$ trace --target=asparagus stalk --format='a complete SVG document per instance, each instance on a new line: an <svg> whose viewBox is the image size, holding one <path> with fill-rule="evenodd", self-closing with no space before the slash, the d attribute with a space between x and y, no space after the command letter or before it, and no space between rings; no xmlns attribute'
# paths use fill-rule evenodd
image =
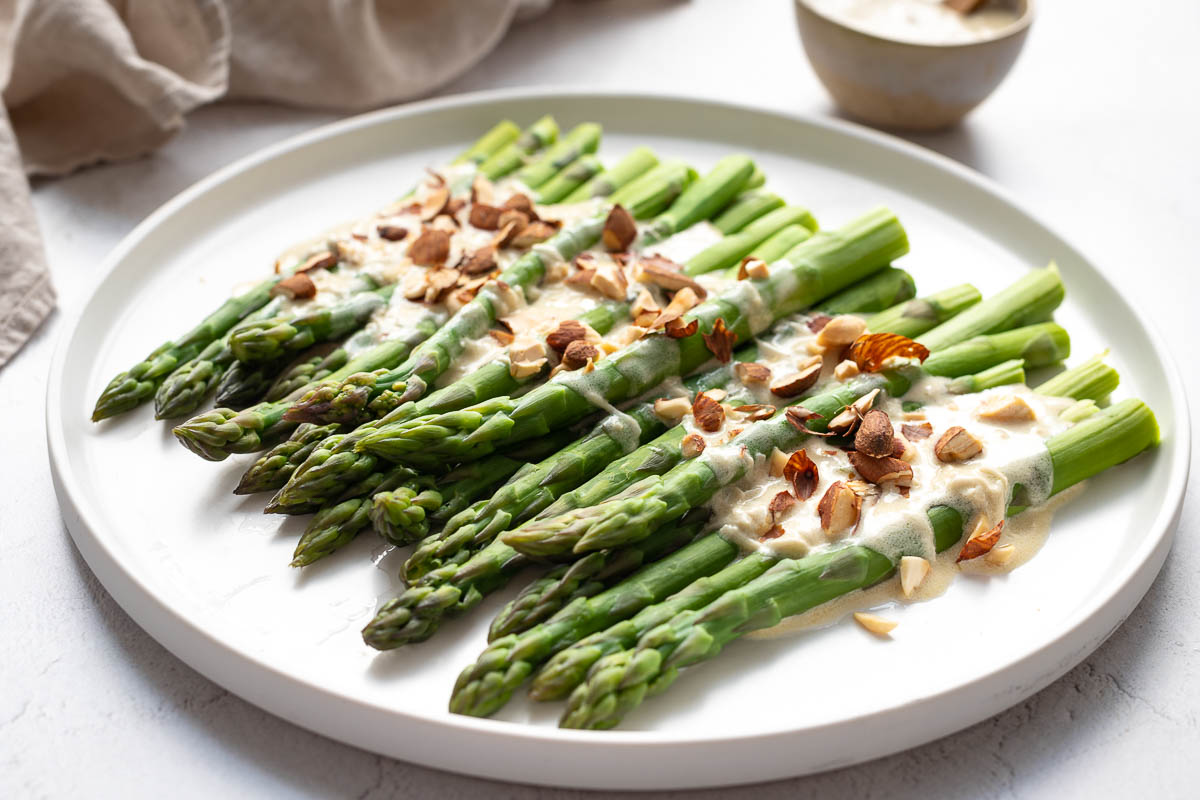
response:
<svg viewBox="0 0 1200 800"><path fill-rule="evenodd" d="M141 361L112 379L100 395L92 413L93 422L127 412L155 396L160 385L179 367L195 359L209 345L222 337L240 321L269 302L272 288L286 275L280 274L264 280L248 291L228 300L180 339L162 344ZM509 123L502 122L484 135L455 160L460 161L475 161L501 147L509 134ZM184 403L174 407L164 398L161 418L189 413Z"/></svg>
<svg viewBox="0 0 1200 800"><path fill-rule="evenodd" d="M591 178L603 171L603 166L599 159L591 155L583 155L560 171L534 192L534 198L538 203L551 204L559 202L575 189L581 186Z"/></svg>
<svg viewBox="0 0 1200 800"><path fill-rule="evenodd" d="M637 147L611 169L602 171L577 188L560 201L564 203L582 202L593 198L611 195L618 188L627 184L650 170L658 164L658 160L652 151L645 147Z"/></svg>
<svg viewBox="0 0 1200 800"><path fill-rule="evenodd" d="M351 359L350 350L347 346L343 345L335 348L319 349L307 357L303 357L287 368L269 387L263 399L267 401L279 400L310 384L324 379L345 365ZM365 339L367 334L359 334Z"/></svg>
<svg viewBox="0 0 1200 800"><path fill-rule="evenodd" d="M478 165L483 163L491 156L514 142L522 135L518 126L510 120L502 120L473 144L465 151L455 157L452 163L458 164L471 163Z"/></svg>
<svg viewBox="0 0 1200 800"><path fill-rule="evenodd" d="M374 313L386 306L395 290L395 284L368 291L361 291L334 305L307 311L295 316L282 316L256 321L241 326L230 336L230 347L239 362L256 363L276 360L319 343L342 337L362 327Z"/></svg>
<svg viewBox="0 0 1200 800"><path fill-rule="evenodd" d="M969 284L964 284L941 291L930 296L900 303L877 314L868 320L868 329L872 331L888 331L911 338L919 336L980 301L981 296L978 290Z"/></svg>
<svg viewBox="0 0 1200 800"><path fill-rule="evenodd" d="M580 377L566 372L519 398L498 398L448 415L420 418L372 431L359 442L356 449L401 462L415 452L435 453L448 458L468 460L484 456L501 442L519 441L577 421L593 409L592 396L613 404L646 392L670 376L692 372L712 357L704 339L697 334L680 340L658 335L644 338L599 363L592 373ZM785 259L776 263L766 279L744 281L692 309L683 319L697 321L700 332L711 333L718 319L741 341L747 341L781 317L819 301L883 267L908 247L903 229L892 213L879 209L834 232L821 232L792 250Z"/></svg>
<svg viewBox="0 0 1200 800"><path fill-rule="evenodd" d="M282 358L271 361L251 364L235 360L226 369L218 380L213 405L235 409L240 409L263 399L266 392L277 376L286 368L288 359Z"/></svg>
<svg viewBox="0 0 1200 800"><path fill-rule="evenodd" d="M489 154L479 165L479 173L491 181L509 174L520 168L530 155L554 143L557 139L559 131L557 123L551 116L545 116L535 122L514 140Z"/></svg>
<svg viewBox="0 0 1200 800"><path fill-rule="evenodd" d="M552 146L537 160L517 170L513 178L531 189L537 189L545 184L583 155L594 153L598 148L602 132L602 127L594 123L583 123L574 128Z"/></svg>
<svg viewBox="0 0 1200 800"><path fill-rule="evenodd" d="M712 224L724 233L740 230L764 215L784 206L784 200L774 193L758 191L745 191L725 208L713 218ZM813 224L815 230L815 220Z"/></svg>
<svg viewBox="0 0 1200 800"><path fill-rule="evenodd" d="M562 726L600 729L613 727L646 697L666 690L678 675L679 670L716 656L726 644L750 631L767 627L849 592L875 584L893 573L897 562L863 545L850 546L797 559L784 559L744 586L729 591L700 609L685 611L642 635L634 648L609 655L593 666L586 683L573 690ZM1046 441L1053 466L1053 494L1143 452L1158 442L1158 430L1152 411L1140 401L1132 398L1106 409ZM950 547L961 538L965 521L958 511L942 505L928 510L939 551Z"/></svg>

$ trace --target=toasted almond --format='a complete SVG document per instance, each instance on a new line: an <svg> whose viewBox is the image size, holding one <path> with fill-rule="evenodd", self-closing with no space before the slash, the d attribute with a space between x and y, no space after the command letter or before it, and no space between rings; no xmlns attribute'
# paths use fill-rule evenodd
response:
<svg viewBox="0 0 1200 800"><path fill-rule="evenodd" d="M627 345L644 338L649 331L646 327L636 324L632 324L624 328L620 333L618 340L621 345Z"/></svg>
<svg viewBox="0 0 1200 800"><path fill-rule="evenodd" d="M821 362L819 360L805 367L800 371L779 379L771 385L770 390L774 395L783 398L797 397L815 385L821 374L822 368Z"/></svg>
<svg viewBox="0 0 1200 800"><path fill-rule="evenodd" d="M511 235L509 242L511 242L512 238L532 222L531 217L524 212L517 209L508 208L510 209L502 209L498 221L499 228L503 229L511 225L515 225L515 229Z"/></svg>
<svg viewBox="0 0 1200 800"><path fill-rule="evenodd" d="M471 207L468 218L469 225L485 230L498 230L500 226L500 219L503 209L481 202L475 202Z"/></svg>
<svg viewBox="0 0 1200 800"><path fill-rule="evenodd" d="M526 248L549 239L557 230L553 225L544 221L535 221L527 225L516 233L512 239L511 246L519 248Z"/></svg>
<svg viewBox="0 0 1200 800"><path fill-rule="evenodd" d="M737 273L737 280L754 279L762 279L769 276L769 269L766 262L748 255L742 260Z"/></svg>
<svg viewBox="0 0 1200 800"><path fill-rule="evenodd" d="M837 380L842 381L848 380L860 374L857 364L851 360L843 360L836 365L834 369L834 375Z"/></svg>
<svg viewBox="0 0 1200 800"><path fill-rule="evenodd" d="M651 294L648 289L642 287L639 291L634 301L631 305L630 313L635 319L644 314L651 313L657 316L661 309L659 305Z"/></svg>
<svg viewBox="0 0 1200 800"><path fill-rule="evenodd" d="M490 336L502 345L506 346L510 345L514 342L515 338L513 334L507 331L500 329L490 329L488 332Z"/></svg>
<svg viewBox="0 0 1200 800"><path fill-rule="evenodd" d="M326 250L315 253L310 256L302 263L294 269L293 274L301 274L312 270L321 269L326 269L333 266L337 263L337 257L330 250Z"/></svg>
<svg viewBox="0 0 1200 800"><path fill-rule="evenodd" d="M604 264L597 267L589 282L591 286L607 297L617 300L623 300L627 297L628 289L628 282L623 269L614 264Z"/></svg>
<svg viewBox="0 0 1200 800"><path fill-rule="evenodd" d="M911 462L915 459L916 453L915 448L909 447L905 439L901 437L894 436L892 440L893 446L891 456L907 461Z"/></svg>
<svg viewBox="0 0 1200 800"><path fill-rule="evenodd" d="M862 497L845 482L837 481L829 486L819 502L817 511L820 518L822 528L830 538L838 537L857 526L861 509Z"/></svg>
<svg viewBox="0 0 1200 800"><path fill-rule="evenodd" d="M947 430L934 445L934 455L941 461L945 463L954 463L966 461L979 455L983 450L982 444L977 438L960 426L954 426Z"/></svg>
<svg viewBox="0 0 1200 800"><path fill-rule="evenodd" d="M638 259L636 266L635 279L641 283L652 284L669 291L678 291L685 288L690 288L701 301L707 297L707 292L702 285L683 273L681 266L661 256L651 256Z"/></svg>
<svg viewBox="0 0 1200 800"><path fill-rule="evenodd" d="M863 453L853 451L848 454L849 460L857 472L866 480L877 485L888 483L893 483L899 486L910 486L912 481L913 473L911 465L897 458L890 456L879 458L874 458Z"/></svg>
<svg viewBox="0 0 1200 800"><path fill-rule="evenodd" d="M847 406L828 423L827 430L832 433L841 436L849 436L856 428L863 416L871 409L880 390L876 389L856 400L853 404Z"/></svg>
<svg viewBox="0 0 1200 800"><path fill-rule="evenodd" d="M922 362L929 356L929 349L918 342L898 334L886 333L874 333L860 335L850 346L847 357L854 361L862 372L878 372L900 362L915 360Z"/></svg>
<svg viewBox="0 0 1200 800"><path fill-rule="evenodd" d="M905 597L910 597L926 578L931 569L930 562L924 558L916 556L902 556L900 560L899 572L902 592Z"/></svg>
<svg viewBox="0 0 1200 800"><path fill-rule="evenodd" d="M775 495L769 503L768 510L771 516L773 522L779 519L790 509L798 503L796 497L787 491L781 491Z"/></svg>
<svg viewBox="0 0 1200 800"><path fill-rule="evenodd" d="M869 409L863 417L854 439L855 449L859 452L872 457L883 457L893 455L894 448L894 433L891 421L887 414L879 409Z"/></svg>
<svg viewBox="0 0 1200 800"><path fill-rule="evenodd" d="M681 319L675 319L667 322L664 328L664 331L668 337L676 339L687 338L696 334L699 327L699 321L694 319L685 324Z"/></svg>
<svg viewBox="0 0 1200 800"><path fill-rule="evenodd" d="M400 241L405 239L408 235L408 229L397 225L381 225L376 228L377 233L379 237L388 241Z"/></svg>
<svg viewBox="0 0 1200 800"><path fill-rule="evenodd" d="M568 262L561 260L555 260L547 266L543 280L543 285L550 285L564 281L568 276L570 268Z"/></svg>
<svg viewBox="0 0 1200 800"><path fill-rule="evenodd" d="M425 274L426 290L423 298L426 303L435 303L440 301L447 291L457 286L461 275L457 270L444 268L429 269Z"/></svg>
<svg viewBox="0 0 1200 800"><path fill-rule="evenodd" d="M430 221L439 215L445 210L450 198L449 188L443 184L431 190L421 202L418 218L424 222Z"/></svg>
<svg viewBox="0 0 1200 800"><path fill-rule="evenodd" d="M270 296L281 296L291 299L308 299L314 297L317 292L317 287L310 277L304 272L297 272L280 280L270 291Z"/></svg>
<svg viewBox="0 0 1200 800"><path fill-rule="evenodd" d="M496 251L495 247L489 244L478 249L464 260L460 267L463 273L467 275L477 275L489 272L495 269L497 265L495 258Z"/></svg>
<svg viewBox="0 0 1200 800"><path fill-rule="evenodd" d="M724 401L728 394L724 388L714 388L705 391L704 394L705 394L712 399L718 402Z"/></svg>
<svg viewBox="0 0 1200 800"><path fill-rule="evenodd" d="M1007 565L1016 554L1016 547L1012 544L995 545L984 557L986 562L994 566L1002 567Z"/></svg>
<svg viewBox="0 0 1200 800"><path fill-rule="evenodd" d="M997 544L1004 526L1004 519L992 527L986 518L980 517L973 532L961 549L956 559L956 563L973 559L986 554Z"/></svg>
<svg viewBox="0 0 1200 800"><path fill-rule="evenodd" d="M696 423L700 429L710 433L720 430L725 420L724 410L720 403L705 393L699 393L692 404L692 413Z"/></svg>
<svg viewBox="0 0 1200 800"><path fill-rule="evenodd" d="M775 413L777 409L773 406L765 404L748 404L735 407L733 411L744 415L745 420L751 422L771 418Z"/></svg>
<svg viewBox="0 0 1200 800"><path fill-rule="evenodd" d="M548 363L548 359L540 358L529 361L510 361L510 365L509 370L512 377L519 380L539 374Z"/></svg>
<svg viewBox="0 0 1200 800"><path fill-rule="evenodd" d="M692 404L684 397L676 397L674 398L659 398L655 400L654 407L654 413L663 420L672 422L680 420L691 411Z"/></svg>
<svg viewBox="0 0 1200 800"><path fill-rule="evenodd" d="M689 310L699 304L700 300L694 291L686 287L675 293L668 305L658 314L650 324L653 329L663 327L669 322L678 319Z"/></svg>
<svg viewBox="0 0 1200 800"><path fill-rule="evenodd" d="M822 313L817 313L808 318L806 322L806 327L814 334L820 333L821 331L833 318L829 315Z"/></svg>
<svg viewBox="0 0 1200 800"><path fill-rule="evenodd" d="M767 383L771 377L771 371L769 367L755 362L737 362L733 368L735 376L743 385L761 385Z"/></svg>
<svg viewBox="0 0 1200 800"><path fill-rule="evenodd" d="M932 433L933 429L931 424L927 422L923 422L919 424L901 424L901 433L910 441L915 442L928 438ZM909 418L906 413L905 418Z"/></svg>
<svg viewBox="0 0 1200 800"><path fill-rule="evenodd" d="M1037 418L1034 411L1024 399L1015 395L998 395L987 400L979 406L976 412L976 416L982 419L994 422L1008 423L1033 421Z"/></svg>
<svg viewBox="0 0 1200 800"><path fill-rule="evenodd" d="M512 209L520 211L525 214L532 220L537 220L538 218L532 199L527 195L522 193L514 193L501 205L505 209Z"/></svg>
<svg viewBox="0 0 1200 800"><path fill-rule="evenodd" d="M590 362L594 362L601 357L600 351L594 344L581 340L577 340L568 344L563 353L562 362L568 369L573 370L582 368Z"/></svg>
<svg viewBox="0 0 1200 800"><path fill-rule="evenodd" d="M445 231L452 235L456 234L459 229L458 221L452 217L444 215L440 215L427 224L430 229Z"/></svg>
<svg viewBox="0 0 1200 800"><path fill-rule="evenodd" d="M682 454L685 459L691 459L702 453L706 445L705 441L700 435L693 433L684 437L681 443L681 448Z"/></svg>
<svg viewBox="0 0 1200 800"><path fill-rule="evenodd" d="M819 481L819 475L817 466L807 454L806 450L801 449L791 453L783 470L783 477L792 484L796 497L801 500L807 500L814 493Z"/></svg>
<svg viewBox="0 0 1200 800"><path fill-rule="evenodd" d="M772 524L765 532L758 537L760 541L766 541L781 537L785 533L785 529L780 524Z"/></svg>
<svg viewBox="0 0 1200 800"><path fill-rule="evenodd" d="M445 231L425 228L421 233L409 246L407 253L414 264L425 266L440 266L444 264L449 255L450 243L450 234Z"/></svg>
<svg viewBox="0 0 1200 800"><path fill-rule="evenodd" d="M570 343L581 340L587 341L591 338L589 333L596 334L589 327L576 320L563 320L546 338L546 343L554 350L560 353L564 352Z"/></svg>
<svg viewBox="0 0 1200 800"><path fill-rule="evenodd" d="M737 334L727 328L723 317L718 317L715 322L711 333L702 333L701 335L706 347L720 363L728 363L732 357L732 349L738 338Z"/></svg>
<svg viewBox="0 0 1200 800"><path fill-rule="evenodd" d="M493 247L500 248L508 247L516 233L523 226L519 220L511 220L500 226L490 243Z"/></svg>
<svg viewBox="0 0 1200 800"><path fill-rule="evenodd" d="M509 354L510 360L527 362L542 359L549 359L549 349L543 341L526 336L521 336L516 339L510 349Z"/></svg>
<svg viewBox="0 0 1200 800"><path fill-rule="evenodd" d="M817 335L817 342L826 348L843 347L850 344L866 331L866 323L862 318L852 315L839 315L831 319L822 327Z"/></svg>
<svg viewBox="0 0 1200 800"><path fill-rule="evenodd" d="M637 236L636 222L630 213L623 207L616 204L607 215L602 234L602 240L605 247L610 251L626 251Z"/></svg>
<svg viewBox="0 0 1200 800"><path fill-rule="evenodd" d="M883 637L889 635L891 631L897 627L898 622L886 619L877 615L863 612L855 612L853 615L854 620L863 628L874 635Z"/></svg>
<svg viewBox="0 0 1200 800"><path fill-rule="evenodd" d="M782 477L790 456L777 448L773 448L768 460L768 468L769 474L773 477Z"/></svg>
<svg viewBox="0 0 1200 800"><path fill-rule="evenodd" d="M494 200L494 186L488 179L481 175L477 174L472 181L470 201L473 204L492 204Z"/></svg>

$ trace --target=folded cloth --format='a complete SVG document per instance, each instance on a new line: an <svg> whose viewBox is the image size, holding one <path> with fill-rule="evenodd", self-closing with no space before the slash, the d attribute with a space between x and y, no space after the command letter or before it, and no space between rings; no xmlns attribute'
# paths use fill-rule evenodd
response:
<svg viewBox="0 0 1200 800"><path fill-rule="evenodd" d="M422 95L466 72L498 43L513 20L546 9L550 0L137 0L0 0L0 82L5 108L0 110L0 367L11 358L54 307L55 299L24 175L61 175L91 164L142 155L158 147L181 128L187 111L220 98L260 100L346 110L369 108Z"/></svg>

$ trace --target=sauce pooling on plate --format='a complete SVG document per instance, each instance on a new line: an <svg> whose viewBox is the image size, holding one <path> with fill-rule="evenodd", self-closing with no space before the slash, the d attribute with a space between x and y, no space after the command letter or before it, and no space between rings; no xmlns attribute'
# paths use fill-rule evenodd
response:
<svg viewBox="0 0 1200 800"><path fill-rule="evenodd" d="M814 9L832 18L876 36L921 44L963 44L991 38L1016 22L1019 17L1015 6L992 0L970 14L962 14L943 4L942 0L806 0Z"/></svg>

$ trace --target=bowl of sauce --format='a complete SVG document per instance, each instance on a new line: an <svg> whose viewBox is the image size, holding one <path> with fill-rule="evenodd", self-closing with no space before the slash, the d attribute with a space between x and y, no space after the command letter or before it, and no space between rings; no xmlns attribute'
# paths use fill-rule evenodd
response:
<svg viewBox="0 0 1200 800"><path fill-rule="evenodd" d="M799 35L814 71L841 108L850 115L875 126L906 130L934 130L954 125L981 102L1002 82L1020 53L1033 18L1032 0L994 0L947 2L940 0L794 0Z"/></svg>

